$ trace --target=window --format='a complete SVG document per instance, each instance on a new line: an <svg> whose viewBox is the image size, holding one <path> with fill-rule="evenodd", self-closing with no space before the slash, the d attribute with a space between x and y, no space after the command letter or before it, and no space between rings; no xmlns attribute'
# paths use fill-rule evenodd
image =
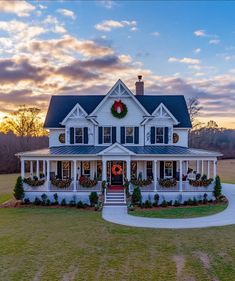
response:
<svg viewBox="0 0 235 281"><path fill-rule="evenodd" d="M83 163L82 161L83 167L83 175L89 177L90 177L90 162L88 161L84 161Z"/></svg>
<svg viewBox="0 0 235 281"><path fill-rule="evenodd" d="M83 128L75 128L75 143L79 143L80 144L84 143L84 137Z"/></svg>
<svg viewBox="0 0 235 281"><path fill-rule="evenodd" d="M153 178L152 167L152 161L147 161L147 167L146 165L147 171L147 178Z"/></svg>
<svg viewBox="0 0 235 281"><path fill-rule="evenodd" d="M156 130L156 143L164 143L164 128L160 127L157 127Z"/></svg>
<svg viewBox="0 0 235 281"><path fill-rule="evenodd" d="M126 130L126 134L124 135L126 135L126 139L125 143L133 144L134 142L134 128L132 127L126 127L125 130Z"/></svg>
<svg viewBox="0 0 235 281"><path fill-rule="evenodd" d="M165 161L164 164L164 178L172 178L173 176L173 162L171 161Z"/></svg>
<svg viewBox="0 0 235 281"><path fill-rule="evenodd" d="M63 161L62 164L62 177L63 179L67 179L70 178L70 162L68 161Z"/></svg>
<svg viewBox="0 0 235 281"><path fill-rule="evenodd" d="M111 142L111 130L112 132L111 127L104 127L103 130L103 143L110 144Z"/></svg>

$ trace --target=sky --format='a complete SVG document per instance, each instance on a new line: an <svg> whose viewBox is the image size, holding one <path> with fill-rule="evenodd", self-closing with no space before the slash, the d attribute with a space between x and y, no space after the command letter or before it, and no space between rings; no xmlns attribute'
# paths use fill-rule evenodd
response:
<svg viewBox="0 0 235 281"><path fill-rule="evenodd" d="M23 104L39 107L45 116L51 95L65 95L106 94L113 85L119 78L134 92L137 75L142 74L145 84L145 94L155 94L168 95L183 94L187 98L199 98L202 107L199 120L205 123L210 120L214 120L222 127L235 128L235 2L227 1L113 1L109 0L103 1L1 1L0 0L0 118L13 111Z"/></svg>

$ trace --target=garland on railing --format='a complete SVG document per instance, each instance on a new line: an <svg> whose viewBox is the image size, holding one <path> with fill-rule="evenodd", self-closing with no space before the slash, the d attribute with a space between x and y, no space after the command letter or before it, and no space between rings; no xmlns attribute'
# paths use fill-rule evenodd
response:
<svg viewBox="0 0 235 281"><path fill-rule="evenodd" d="M146 178L148 179L133 179L131 180L131 184L134 184L132 185L140 187L150 185L152 183L152 179L150 178Z"/></svg>
<svg viewBox="0 0 235 281"><path fill-rule="evenodd" d="M198 187L201 186L207 187L208 186L212 183L213 179L211 178L209 179L205 179L193 180L189 180L189 183L190 185Z"/></svg>
<svg viewBox="0 0 235 281"><path fill-rule="evenodd" d="M97 179L92 179L94 180L84 177L85 176L81 176L79 180L79 184L83 187L92 187L96 186L98 182Z"/></svg>
<svg viewBox="0 0 235 281"><path fill-rule="evenodd" d="M63 179L57 179L55 178L51 180L51 184L59 188L68 188L70 186L72 181L70 179L66 179L62 180Z"/></svg>
<svg viewBox="0 0 235 281"><path fill-rule="evenodd" d="M28 178L24 178L23 182L27 184L32 187L35 187L43 185L45 182L45 181L43 178L42 180L36 179L31 179L30 177Z"/></svg>
<svg viewBox="0 0 235 281"><path fill-rule="evenodd" d="M165 187L167 188L176 186L177 182L176 179L172 178L173 179L159 179L159 181L158 181L160 186Z"/></svg>

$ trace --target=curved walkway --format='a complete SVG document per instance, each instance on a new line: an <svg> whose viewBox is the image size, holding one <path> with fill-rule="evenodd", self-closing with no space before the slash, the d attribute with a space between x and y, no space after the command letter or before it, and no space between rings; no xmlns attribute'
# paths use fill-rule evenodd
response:
<svg viewBox="0 0 235 281"><path fill-rule="evenodd" d="M168 219L150 218L133 216L128 214L126 206L115 207L111 206L104 206L102 214L104 220L114 223L127 226L139 227L148 228L157 228L174 229L201 228L219 226L223 226L228 225L235 224L235 184L223 184L223 194L228 198L229 202L228 207L223 211L217 214L205 217L192 218L184 219Z"/></svg>

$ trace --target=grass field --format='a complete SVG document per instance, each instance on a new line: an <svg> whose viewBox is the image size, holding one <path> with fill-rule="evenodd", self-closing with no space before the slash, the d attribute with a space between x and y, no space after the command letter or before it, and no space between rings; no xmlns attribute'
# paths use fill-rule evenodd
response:
<svg viewBox="0 0 235 281"><path fill-rule="evenodd" d="M142 281L149 280L205 281L218 280L222 281L235 280L235 226L231 226L216 228L184 230L157 230L133 228L115 225L102 220L100 213L82 210L65 208L54 209L37 207L31 208L0 209L0 280L7 281L74 281L79 280L96 281L116 280L127 281L138 280ZM0 199L6 196L11 196L12 191L17 175L0 175Z"/></svg>
<svg viewBox="0 0 235 281"><path fill-rule="evenodd" d="M138 210L130 211L129 214L132 215L145 217L166 218L186 218L199 217L211 215L222 211L227 207L227 204L221 204L217 205L212 205L185 207L181 207L165 209L154 210L148 209L150 210Z"/></svg>
<svg viewBox="0 0 235 281"><path fill-rule="evenodd" d="M122 280L134 281L155 280L167 281L176 280L205 281L218 280L222 281L235 280L235 226L216 228L184 230L157 230L133 228L115 225L102 220L100 214L95 212L73 209L51 209L41 208L0 209L0 262L1 266L0 275L0 280L15 281L33 280L48 281L60 281L85 280L89 281Z"/></svg>

